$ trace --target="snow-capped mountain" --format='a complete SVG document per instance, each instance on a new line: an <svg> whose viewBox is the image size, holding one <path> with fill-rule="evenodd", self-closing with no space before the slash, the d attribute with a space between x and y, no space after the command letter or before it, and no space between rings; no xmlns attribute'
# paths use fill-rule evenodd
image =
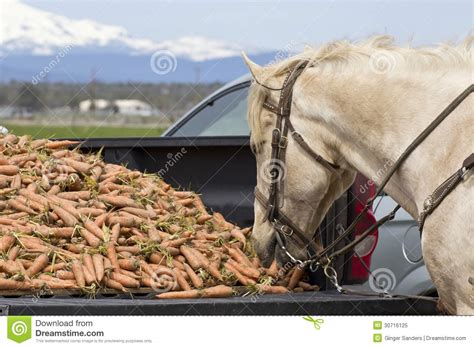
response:
<svg viewBox="0 0 474 348"><path fill-rule="evenodd" d="M195 61L200 61L237 56L243 47L218 40L201 37L183 37L176 40L157 42L144 38L136 38L130 35L126 29L120 26L105 25L88 19L76 20L42 10L22 3L18 0L0 0L0 55L15 54L25 54L42 56L53 55L65 47L74 47L74 52L113 53L136 55L148 55L158 50L169 50L175 55Z"/></svg>

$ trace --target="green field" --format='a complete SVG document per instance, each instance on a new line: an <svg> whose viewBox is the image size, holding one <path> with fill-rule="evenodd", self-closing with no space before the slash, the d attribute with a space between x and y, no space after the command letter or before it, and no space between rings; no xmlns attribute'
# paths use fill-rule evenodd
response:
<svg viewBox="0 0 474 348"><path fill-rule="evenodd" d="M19 135L31 135L35 138L78 138L123 137L153 137L160 136L165 129L151 126L148 128L122 127L98 126L69 126L31 125L20 125L4 123L0 124L4 126L12 133Z"/></svg>

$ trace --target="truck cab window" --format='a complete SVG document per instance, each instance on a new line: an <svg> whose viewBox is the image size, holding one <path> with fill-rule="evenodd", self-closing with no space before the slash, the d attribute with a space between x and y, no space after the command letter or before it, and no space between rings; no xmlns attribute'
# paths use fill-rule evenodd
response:
<svg viewBox="0 0 474 348"><path fill-rule="evenodd" d="M250 132L247 122L246 113L247 115L247 102L248 88L246 87L232 91L212 100L196 113L172 135L175 136L249 136Z"/></svg>

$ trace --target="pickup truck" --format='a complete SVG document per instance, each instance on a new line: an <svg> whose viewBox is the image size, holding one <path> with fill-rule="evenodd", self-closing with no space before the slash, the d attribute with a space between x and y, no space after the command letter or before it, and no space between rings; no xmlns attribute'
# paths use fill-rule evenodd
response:
<svg viewBox="0 0 474 348"><path fill-rule="evenodd" d="M241 82L237 81L205 100L168 130L162 138L83 139L81 147L83 151L101 151L106 162L124 164L130 168L156 173L173 186L192 190L201 194L205 204L209 209L221 212L227 219L243 226L253 225L253 191L256 181L256 166L254 157L250 149L248 131L245 119L246 98L249 78ZM349 315L364 314L434 314L435 304L429 301L395 298L389 299L376 296L340 295L320 270L311 273L311 282L320 286L322 290L317 292L239 297L223 299L155 300L152 294L136 294L132 296L112 294L102 294L93 299L82 296L62 294L51 296L0 296L0 315L56 315L60 314L91 315L223 315L262 315L345 314ZM374 191L373 185L369 185L364 177L358 176L353 186L332 206L320 227L327 244L337 236L337 226L347 226ZM380 232L376 231L352 254L335 261L341 285L360 284L368 282L371 269L371 260ZM374 214L370 211L354 232L353 239L375 220ZM222 116L230 114L234 122Z"/></svg>

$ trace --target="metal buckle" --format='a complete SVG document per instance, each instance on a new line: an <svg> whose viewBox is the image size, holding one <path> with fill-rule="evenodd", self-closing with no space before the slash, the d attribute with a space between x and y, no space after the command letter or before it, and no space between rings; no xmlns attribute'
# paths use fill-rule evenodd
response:
<svg viewBox="0 0 474 348"><path fill-rule="evenodd" d="M287 147L288 140L287 136L281 136L279 142L278 147L282 149L283 149Z"/></svg>
<svg viewBox="0 0 474 348"><path fill-rule="evenodd" d="M282 225L280 228L280 230L284 235L288 237L292 236L294 231L293 230L292 228L286 225Z"/></svg>

